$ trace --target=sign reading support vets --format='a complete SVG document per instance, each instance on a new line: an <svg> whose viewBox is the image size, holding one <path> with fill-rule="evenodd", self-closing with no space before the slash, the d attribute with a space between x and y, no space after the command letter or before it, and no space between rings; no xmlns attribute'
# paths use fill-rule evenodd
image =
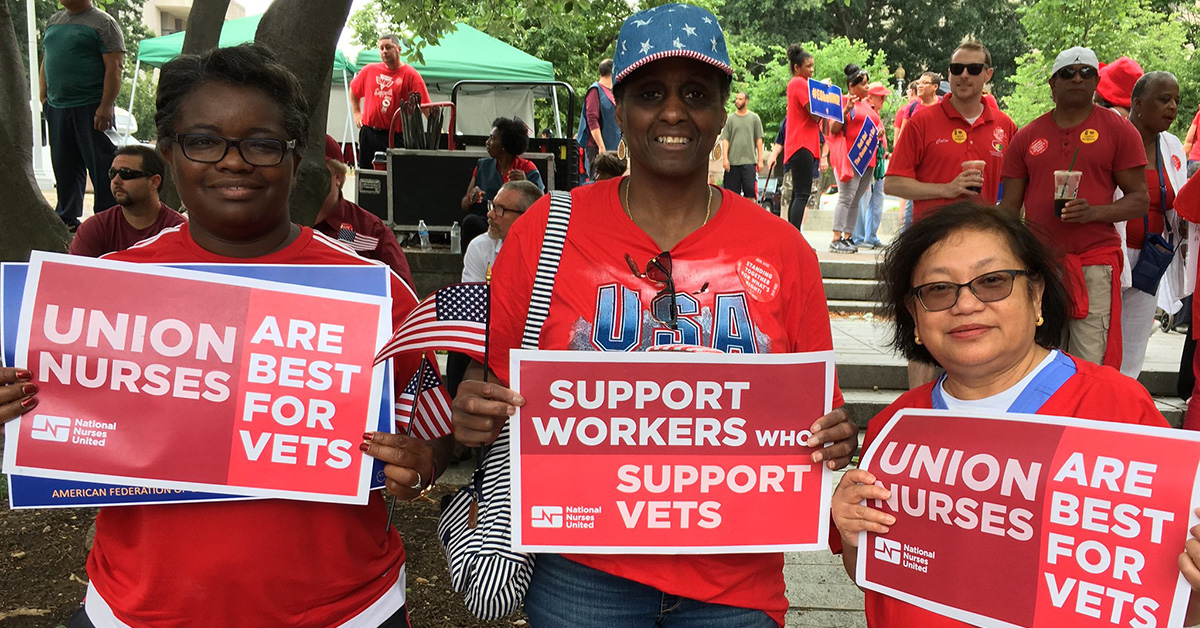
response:
<svg viewBox="0 0 1200 628"><path fill-rule="evenodd" d="M889 501L869 500L866 505L897 516L887 535L860 533L856 580L859 585L958 620L985 627L1181 626L1191 590L1177 567L1190 528L1199 522L1191 511L1199 502L1200 435L1176 430L1068 418L1015 414L992 417L954 411L903 410L890 419L861 462L891 494Z"/></svg>
<svg viewBox="0 0 1200 628"><path fill-rule="evenodd" d="M831 410L834 381L833 352L798 354L726 354L659 352L516 351L511 354L512 387L527 400L512 421L513 548L525 552L627 553L658 554L801 551L827 547L832 472L810 460L814 449L806 446L811 423Z"/></svg>
<svg viewBox="0 0 1200 628"><path fill-rule="evenodd" d="M812 114L820 117L842 123L844 107L841 90L838 86L811 79L808 79L809 93L809 104Z"/></svg>
<svg viewBox="0 0 1200 628"><path fill-rule="evenodd" d="M851 164L856 173L861 177L867 170L871 160L875 155L879 144L879 128L870 117L867 117L863 125L852 144L848 148L848 157Z"/></svg>
<svg viewBox="0 0 1200 628"><path fill-rule="evenodd" d="M374 354L391 329L389 299L162 267L35 253L30 264L22 306L15 366L30 369L40 389L38 409L6 425L5 472L28 475L244 495L359 504L366 501L372 464L356 447L364 431L376 428L384 368L372 366Z"/></svg>
<svg viewBox="0 0 1200 628"><path fill-rule="evenodd" d="M156 504L249 499L247 497L213 493L46 478L9 474L7 478L10 509L53 508ZM181 268L355 293L390 296L389 270L385 267L365 265L358 266L259 264L189 264L175 266ZM0 344L3 348L3 364L14 364L17 330L28 264L24 263L2 263L0 267L0 300L3 316L0 326ZM381 401L377 430L387 432L394 432L394 405L390 363L381 390ZM383 488L383 461L373 460L371 489Z"/></svg>

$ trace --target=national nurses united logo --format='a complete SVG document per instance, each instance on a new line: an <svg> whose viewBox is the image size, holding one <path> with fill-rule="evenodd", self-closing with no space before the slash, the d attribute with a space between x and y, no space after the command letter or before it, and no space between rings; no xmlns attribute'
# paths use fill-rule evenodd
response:
<svg viewBox="0 0 1200 628"><path fill-rule="evenodd" d="M897 565L901 563L902 553L902 547L900 542L882 537L876 535L875 540L875 557L880 560Z"/></svg>
<svg viewBox="0 0 1200 628"><path fill-rule="evenodd" d="M56 442L67 442L70 436L71 426L71 418L39 414L34 416L32 428L30 435L32 439Z"/></svg>
<svg viewBox="0 0 1200 628"><path fill-rule="evenodd" d="M1038 138L1030 144L1028 151L1031 156L1035 156L1043 154L1047 150L1049 145L1048 141L1043 138Z"/></svg>

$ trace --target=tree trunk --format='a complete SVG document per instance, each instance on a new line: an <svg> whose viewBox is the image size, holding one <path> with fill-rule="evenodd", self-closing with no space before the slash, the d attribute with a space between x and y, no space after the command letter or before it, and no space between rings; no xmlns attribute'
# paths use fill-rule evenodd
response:
<svg viewBox="0 0 1200 628"><path fill-rule="evenodd" d="M66 227L40 192L34 177L30 95L8 3L3 1L0 5L0 145L6 148L0 151L0 196L5 200L0 205L0 261L28 261L31 250L66 251L69 235Z"/></svg>
<svg viewBox="0 0 1200 628"><path fill-rule="evenodd" d="M218 46L222 27L229 4L229 0L195 0L189 14L182 51L183 54L196 54L213 49Z"/></svg>
<svg viewBox="0 0 1200 628"><path fill-rule="evenodd" d="M276 0L264 14L256 33L256 40L270 47L282 62L299 78L308 99L310 126L308 144L291 196L291 214L293 222L311 226L329 189L330 176L324 164L324 141L334 55L338 38L349 14L351 0Z"/></svg>

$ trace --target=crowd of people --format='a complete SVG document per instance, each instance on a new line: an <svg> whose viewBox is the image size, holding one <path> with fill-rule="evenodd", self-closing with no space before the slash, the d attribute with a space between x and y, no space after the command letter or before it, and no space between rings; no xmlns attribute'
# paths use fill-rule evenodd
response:
<svg viewBox="0 0 1200 628"><path fill-rule="evenodd" d="M910 361L910 389L870 422L862 450L869 451L887 419L905 407L1030 413L1166 426L1147 391L1137 383L1156 307L1175 308L1195 286L1197 230L1173 209L1197 146L1195 120L1184 142L1168 133L1180 107L1178 81L1124 57L1104 66L1087 47L1059 53L1047 78L1055 107L1020 130L985 91L994 71L986 45L966 40L948 55L948 92L939 98L940 74L924 71L896 117L890 159L881 111L892 91L855 64L844 66L845 99L840 123L814 113L809 90L815 58L798 44L788 48L787 116L769 153L765 152L762 123L740 91L729 114L733 69L717 17L696 6L668 3L628 18L586 99L578 130L588 184L570 190L571 215L549 312L536 345L543 350L644 351L657 344L701 345L724 352L788 353L834 349L817 254L800 233L814 175L833 167L839 185L830 250L839 254L877 245L883 192L905 199L912 217L881 258L880 270L895 349ZM163 66L156 100L158 147L117 150L106 169L114 207L80 224L70 252L138 263L384 264L391 268L394 323L417 305L411 271L393 233L378 219L342 196L347 167L341 146L327 137L326 164L332 179L313 228L292 224L287 204L310 124L299 84L266 47L252 44L181 57ZM399 627L408 625L404 546L377 491L365 507L278 500L101 508L88 564L89 592L69 628L166 625ZM379 432L364 433L361 451L385 462L386 491L408 499L428 489L447 466L453 445L488 446L525 399L510 387L509 353L521 346L551 207L538 169L526 158L530 129L518 119L499 117L460 202L469 230L462 280L491 282L488 364L453 358L453 435L428 425L436 440ZM786 608L782 553L709 555L538 555L523 608L535 626L783 626ZM383 63L351 85L365 154L402 138L377 120L413 92L428 97L387 34L379 42ZM866 470L847 471L833 495L834 543L853 579L860 531L886 534L895 517L860 503L890 496ZM834 383L832 412L799 419L815 464L844 469L858 449L858 432ZM865 600L869 626L964 626L874 591ZM38 388L29 371L0 370L0 421L11 420L36 407ZM755 174L778 163L787 164L792 192L782 219L753 203ZM55 88L65 68L48 53L49 102L69 121L93 113L95 131L112 99L75 105ZM1188 248L1164 279L1145 280L1144 247L1160 234ZM748 287L737 268L745 258L779 271L770 299ZM1200 537L1181 546L1181 574L1200 591ZM187 209L186 218L159 201L158 192L169 175ZM395 381L409 382L423 355L397 359ZM68 18L103 31L106 21L77 14L66 1ZM726 172L723 189L709 183L709 164L716 159ZM1200 402L1189 407L1185 426L1200 429ZM1200 600L1192 594L1188 620L1200 620ZM106 56L123 47L101 36ZM1046 388L1035 404L1024 392ZM66 222L78 213L59 207Z"/></svg>

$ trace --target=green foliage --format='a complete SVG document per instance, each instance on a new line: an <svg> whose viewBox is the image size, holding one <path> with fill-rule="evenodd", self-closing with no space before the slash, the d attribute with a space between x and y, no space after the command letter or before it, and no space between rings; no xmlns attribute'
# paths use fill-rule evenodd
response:
<svg viewBox="0 0 1200 628"><path fill-rule="evenodd" d="M1021 9L1021 20L1028 34L1032 51L1018 58L1018 71L1011 79L1013 93L1002 101L1005 110L1020 126L1053 108L1048 82L1049 71L1058 52L1072 46L1081 45L1093 49L1102 62L1110 62L1121 56L1131 56L1147 71L1162 70L1173 72L1180 81L1182 101L1179 117L1172 131L1181 136L1185 132L1200 93L1197 70L1200 63L1194 48L1188 41L1188 28L1181 14L1156 10L1155 0L1040 0Z"/></svg>
<svg viewBox="0 0 1200 628"><path fill-rule="evenodd" d="M387 32L400 32L398 28L383 13L378 0L372 0L366 6L350 14L347 25L354 33L353 42L367 48L374 48L377 44L381 35Z"/></svg>
<svg viewBox="0 0 1200 628"><path fill-rule="evenodd" d="M145 142L153 142L156 138L156 131L154 117L156 111L155 98L157 87L157 78L153 68L139 70L132 111L138 126L138 131L133 135L139 140ZM121 90L117 99L117 106L128 109L130 105L130 93L133 88L132 71L123 80Z"/></svg>

